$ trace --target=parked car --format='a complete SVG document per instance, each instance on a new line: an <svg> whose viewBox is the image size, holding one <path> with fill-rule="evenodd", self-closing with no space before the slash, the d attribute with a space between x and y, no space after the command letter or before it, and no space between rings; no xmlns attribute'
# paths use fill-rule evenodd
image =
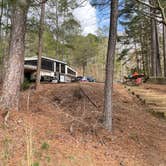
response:
<svg viewBox="0 0 166 166"><path fill-rule="evenodd" d="M77 81L81 81L83 77L84 76L77 76L76 79Z"/></svg>
<svg viewBox="0 0 166 166"><path fill-rule="evenodd" d="M85 76L79 81L84 82L88 82L88 80L86 76Z"/></svg>
<svg viewBox="0 0 166 166"><path fill-rule="evenodd" d="M83 82L96 82L96 81L93 77L89 76L79 76L77 77L72 79L72 82L80 82L78 81Z"/></svg>
<svg viewBox="0 0 166 166"><path fill-rule="evenodd" d="M81 81L83 77L82 76L78 76L74 78L72 78L71 82L77 82Z"/></svg>
<svg viewBox="0 0 166 166"><path fill-rule="evenodd" d="M90 82L96 82L96 81L93 77L89 76L87 76L87 80Z"/></svg>

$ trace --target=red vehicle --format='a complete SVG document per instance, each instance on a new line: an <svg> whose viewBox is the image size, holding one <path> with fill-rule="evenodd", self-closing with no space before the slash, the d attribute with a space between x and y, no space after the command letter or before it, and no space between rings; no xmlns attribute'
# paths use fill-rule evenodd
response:
<svg viewBox="0 0 166 166"><path fill-rule="evenodd" d="M139 74L136 72L132 73L134 74L127 76L129 77L124 77L125 81L126 84L129 85L140 85L142 83L142 79L144 76L144 74Z"/></svg>

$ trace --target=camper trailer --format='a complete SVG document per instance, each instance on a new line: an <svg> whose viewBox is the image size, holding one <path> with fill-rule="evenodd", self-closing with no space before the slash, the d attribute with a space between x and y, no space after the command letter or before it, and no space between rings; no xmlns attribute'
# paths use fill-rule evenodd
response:
<svg viewBox="0 0 166 166"><path fill-rule="evenodd" d="M40 70L41 81L56 82L71 82L71 80L77 76L77 72L72 68L68 66L66 62L61 61L54 59L42 56L41 61L41 72ZM38 58L36 57L26 57L24 61L24 74L25 78L29 80L34 81L36 77L37 66L37 62Z"/></svg>

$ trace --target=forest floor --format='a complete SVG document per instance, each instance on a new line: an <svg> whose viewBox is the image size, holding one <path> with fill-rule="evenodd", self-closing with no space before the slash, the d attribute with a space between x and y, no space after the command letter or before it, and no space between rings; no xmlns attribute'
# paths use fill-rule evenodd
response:
<svg viewBox="0 0 166 166"><path fill-rule="evenodd" d="M20 112L10 112L7 127L3 122L3 113L1 110L0 123L0 166L40 166L125 166L166 166L166 120L162 118L156 117L147 111L147 106L142 103L135 97L128 93L128 92L122 85L118 84L114 85L113 104L113 132L111 133L107 132L103 127L103 84L99 83L74 83L70 84L43 84L37 92L33 90L27 90L21 93L21 97ZM164 87L162 91L166 90L166 86ZM153 86L153 88L157 88L157 86ZM160 85L158 88L161 89Z"/></svg>
<svg viewBox="0 0 166 166"><path fill-rule="evenodd" d="M143 103L148 107L148 111L149 111L155 115L158 116L165 118L166 118L166 85L144 84L140 86L125 86L129 92L133 95L134 95Z"/></svg>

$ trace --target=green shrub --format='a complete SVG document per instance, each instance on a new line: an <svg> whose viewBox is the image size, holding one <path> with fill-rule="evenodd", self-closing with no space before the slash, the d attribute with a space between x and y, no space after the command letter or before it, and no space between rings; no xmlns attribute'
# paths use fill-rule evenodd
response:
<svg viewBox="0 0 166 166"><path fill-rule="evenodd" d="M40 163L36 162L35 163L34 162L32 166L39 166L39 164Z"/></svg>
<svg viewBox="0 0 166 166"><path fill-rule="evenodd" d="M49 144L45 142L44 142L41 147L41 149L46 150L48 150L49 146Z"/></svg>
<svg viewBox="0 0 166 166"><path fill-rule="evenodd" d="M21 91L22 90L30 89L29 88L31 84L30 81L26 80L22 83L21 87Z"/></svg>
<svg viewBox="0 0 166 166"><path fill-rule="evenodd" d="M49 163L51 160L52 159L48 156L45 157L47 162Z"/></svg>

